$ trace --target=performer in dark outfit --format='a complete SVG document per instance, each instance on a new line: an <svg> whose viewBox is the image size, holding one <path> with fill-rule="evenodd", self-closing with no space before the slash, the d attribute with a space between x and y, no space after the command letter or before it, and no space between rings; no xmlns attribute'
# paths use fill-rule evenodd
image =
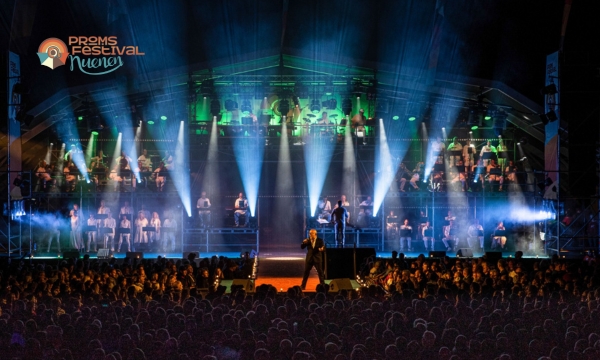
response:
<svg viewBox="0 0 600 360"><path fill-rule="evenodd" d="M343 247L345 244L345 229L348 216L348 213L345 207L344 208L342 200L339 200L337 205L332 214L332 222L334 223L335 231L335 236L338 247Z"/></svg>
<svg viewBox="0 0 600 360"><path fill-rule="evenodd" d="M309 238L304 239L301 245L301 249L307 248L307 253L305 261L305 268L303 277L301 285L302 290L305 289L307 280L311 270L314 265L319 277L320 284L325 284L324 279L324 275L322 267L322 263L323 259L322 253L325 251L325 247L323 239L317 237L317 232L314 228L309 231Z"/></svg>

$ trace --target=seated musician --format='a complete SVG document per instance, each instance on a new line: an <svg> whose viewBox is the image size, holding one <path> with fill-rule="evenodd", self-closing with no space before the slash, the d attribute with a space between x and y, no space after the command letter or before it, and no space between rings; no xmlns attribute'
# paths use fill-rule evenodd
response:
<svg viewBox="0 0 600 360"><path fill-rule="evenodd" d="M435 171L435 168L432 168L432 170L430 178L430 191L439 192L443 190L443 182L444 172L442 171Z"/></svg>
<svg viewBox="0 0 600 360"><path fill-rule="evenodd" d="M64 166L63 171L65 177L66 185L66 192L70 192L75 190L75 187L77 183L77 176L73 174L77 173L77 169L73 163L73 162L69 160L67 164Z"/></svg>
<svg viewBox="0 0 600 360"><path fill-rule="evenodd" d="M326 222L331 222L331 215L332 209L330 201L325 197L323 197L319 200L318 205L318 209L319 213L318 215L319 219L322 219L328 221Z"/></svg>
<svg viewBox="0 0 600 360"><path fill-rule="evenodd" d="M368 219L372 214L372 208L373 204L371 195L370 197L369 195L366 200L362 201L359 205L360 206L360 210L358 216L357 222L359 226L366 227L368 224Z"/></svg>
<svg viewBox="0 0 600 360"><path fill-rule="evenodd" d="M441 137L438 136L431 146L431 157L435 158L436 160L435 164L441 164L445 163L443 161L445 149L445 145L441 138Z"/></svg>
<svg viewBox="0 0 600 360"><path fill-rule="evenodd" d="M404 165L403 175L400 181L400 191L404 193L404 188L407 180L408 180L413 189L417 191L419 190L418 183L420 179L421 166L425 164L422 162L418 162L414 170L411 172L408 171ZM401 168L404 164L402 162Z"/></svg>
<svg viewBox="0 0 600 360"><path fill-rule="evenodd" d="M388 239L392 240L396 240L397 239L399 226L398 225L398 217L395 215L393 210L392 210L386 219L386 227L387 235Z"/></svg>
<svg viewBox="0 0 600 360"><path fill-rule="evenodd" d="M492 249L495 249L498 245L502 249L504 249L506 245L507 240L506 233L505 234L506 229L502 221L500 221L494 231L494 233L492 237Z"/></svg>
<svg viewBox="0 0 600 360"><path fill-rule="evenodd" d="M500 167L496 164L496 160L494 159L490 159L490 161L486 168L486 172L489 183L490 184L490 188L493 188L493 186L497 181L499 184L499 191L502 191L503 183L503 178Z"/></svg>
<svg viewBox="0 0 600 360"><path fill-rule="evenodd" d="M141 172L150 172L151 170L152 164L150 156L148 154L147 149L143 149L142 153L138 158L138 165L140 169Z"/></svg>
<svg viewBox="0 0 600 360"><path fill-rule="evenodd" d="M409 224L409 220L405 218L403 223L400 227L400 250L403 251L404 249L404 243L406 240L408 251L412 251L412 228Z"/></svg>
<svg viewBox="0 0 600 360"><path fill-rule="evenodd" d="M152 177L155 180L156 184L157 191L162 192L164 188L164 186L166 182L166 178L165 173L166 175L167 169L163 161L162 160L159 164L158 168L154 170Z"/></svg>
<svg viewBox="0 0 600 360"><path fill-rule="evenodd" d="M433 251L434 249L434 244L433 227L431 226L429 221L428 221L423 225L421 227L421 234L424 244L425 250L428 251L428 250ZM428 242L430 242L430 247L428 247Z"/></svg>
<svg viewBox="0 0 600 360"><path fill-rule="evenodd" d="M505 170L506 181L510 184L508 186L509 192L511 189L516 189L517 184L518 186L517 173L518 169L513 160L510 160L508 165Z"/></svg>
<svg viewBox="0 0 600 360"><path fill-rule="evenodd" d="M478 246L480 250L484 250L484 246L483 227L479 223L479 219L475 218L472 223L469 227L467 231L467 238L468 246L472 249Z"/></svg>
<svg viewBox="0 0 600 360"><path fill-rule="evenodd" d="M246 216L245 217L245 222L243 226L245 227L249 224L248 202L244 197L243 193L239 193L238 197L235 201L234 208L235 208L234 219L235 223L235 227L239 227L239 217L242 215Z"/></svg>
<svg viewBox="0 0 600 360"><path fill-rule="evenodd" d="M443 227L443 231L444 235L442 241L448 252L449 251L456 250L458 247L458 237L454 234L457 229L456 225L455 225L453 220L451 220L450 222L449 220L449 225Z"/></svg>
<svg viewBox="0 0 600 360"><path fill-rule="evenodd" d="M51 176L50 169L48 165L45 160L41 160L38 165L38 166L36 174L40 181L41 189L45 191L49 190L53 185L54 181Z"/></svg>
<svg viewBox="0 0 600 360"><path fill-rule="evenodd" d="M458 163L461 159L462 150L463 148L462 144L458 141L456 136L452 138L452 142L448 145L447 149L448 155L448 163L451 167L452 166L458 165Z"/></svg>

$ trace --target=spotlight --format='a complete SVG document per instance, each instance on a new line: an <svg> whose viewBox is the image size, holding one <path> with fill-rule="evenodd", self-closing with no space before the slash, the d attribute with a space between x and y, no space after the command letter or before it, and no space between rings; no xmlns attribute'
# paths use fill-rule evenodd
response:
<svg viewBox="0 0 600 360"><path fill-rule="evenodd" d="M283 116L287 115L290 109L290 105L288 100L286 99L282 99L281 101L280 99L278 106L278 110L282 116Z"/></svg>
<svg viewBox="0 0 600 360"><path fill-rule="evenodd" d="M542 88L541 90L541 94L544 95L553 95L557 93L558 92L557 89L556 84L552 83L550 83Z"/></svg>
<svg viewBox="0 0 600 360"><path fill-rule="evenodd" d="M154 125L155 122L152 120L150 120L146 122L148 123L146 124L150 125Z"/></svg>
<svg viewBox="0 0 600 360"><path fill-rule="evenodd" d="M163 115L159 118L163 121L167 120L167 116Z"/></svg>
<svg viewBox="0 0 600 360"><path fill-rule="evenodd" d="M322 107L324 107L330 109L336 109L337 107L337 100L335 99L330 99L322 102Z"/></svg>
<svg viewBox="0 0 600 360"><path fill-rule="evenodd" d="M321 108L321 107L317 101L313 101L310 107L312 113L316 114L316 113L320 112Z"/></svg>
<svg viewBox="0 0 600 360"><path fill-rule="evenodd" d="M540 120L544 123L542 124L546 125L550 122L556 121L558 118L556 112L553 110L549 110L547 113L540 115Z"/></svg>
<svg viewBox="0 0 600 360"><path fill-rule="evenodd" d="M399 116L397 115L395 115L391 118L394 120L399 120Z"/></svg>
<svg viewBox="0 0 600 360"><path fill-rule="evenodd" d="M352 102L350 98L345 98L342 102L342 110L345 116L351 115L352 109Z"/></svg>
<svg viewBox="0 0 600 360"><path fill-rule="evenodd" d="M479 127L476 125L475 125L471 127L471 130L477 130Z"/></svg>
<svg viewBox="0 0 600 360"><path fill-rule="evenodd" d="M230 99L227 99L225 102L225 109L230 112L237 109L238 107L238 103ZM211 103L211 109L212 107L212 101Z"/></svg>
<svg viewBox="0 0 600 360"><path fill-rule="evenodd" d="M212 116L218 116L220 113L221 109L221 105L218 99L212 99L210 105L210 111Z"/></svg>
<svg viewBox="0 0 600 360"><path fill-rule="evenodd" d="M251 104L249 100L244 100L242 103L241 108L242 114L245 115L249 115L252 111L252 109Z"/></svg>
<svg viewBox="0 0 600 360"><path fill-rule="evenodd" d="M410 121L415 121L416 119L416 117L415 116L411 116L407 119Z"/></svg>
<svg viewBox="0 0 600 360"><path fill-rule="evenodd" d="M469 131L469 134L472 134L473 132L474 131Z"/></svg>
<svg viewBox="0 0 600 360"><path fill-rule="evenodd" d="M417 102L409 102L408 101L405 115L409 121L414 121L419 117L421 116L421 107L419 103Z"/></svg>

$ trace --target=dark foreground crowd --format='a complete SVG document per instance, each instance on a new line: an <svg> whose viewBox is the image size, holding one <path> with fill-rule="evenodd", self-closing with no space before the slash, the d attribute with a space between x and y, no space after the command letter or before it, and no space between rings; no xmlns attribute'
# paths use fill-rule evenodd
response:
<svg viewBox="0 0 600 360"><path fill-rule="evenodd" d="M399 258L371 262L362 279L371 286L329 294L326 286L319 286L316 293L303 293L298 285L280 294L273 286L261 285L252 295L236 287L227 295L218 280L234 274L250 264L215 258L200 261L164 259L120 262L88 259L49 262L23 260L2 263L0 279L0 359L88 359L92 360L191 359L570 359L600 359L599 264L591 257L577 261L553 259L504 259L494 262L483 259L407 259Z"/></svg>

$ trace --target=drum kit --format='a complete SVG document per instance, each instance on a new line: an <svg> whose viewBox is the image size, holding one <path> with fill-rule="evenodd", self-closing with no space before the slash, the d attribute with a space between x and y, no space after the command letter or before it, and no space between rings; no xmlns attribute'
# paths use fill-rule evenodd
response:
<svg viewBox="0 0 600 360"><path fill-rule="evenodd" d="M338 140L344 137L342 133L338 134L336 119L339 115L337 114L333 114L329 115L328 119L319 118L317 119L316 115L310 113L303 117L299 125L303 128L303 135L309 134L313 137L318 138L325 139L329 138L332 142L336 140L336 136ZM342 131L346 129L341 129Z"/></svg>

